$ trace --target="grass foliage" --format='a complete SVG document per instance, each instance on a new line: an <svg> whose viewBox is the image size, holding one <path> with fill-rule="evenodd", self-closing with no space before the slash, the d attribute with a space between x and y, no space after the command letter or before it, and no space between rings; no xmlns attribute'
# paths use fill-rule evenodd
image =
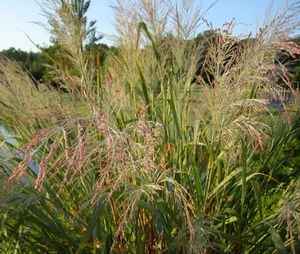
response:
<svg viewBox="0 0 300 254"><path fill-rule="evenodd" d="M4 253L291 253L299 253L300 202L299 155L300 125L297 98L285 66L279 63L276 55L283 50L289 54L297 52L297 46L286 42L286 38L297 28L297 3L291 8L287 7L276 13L261 28L254 39L233 36L234 22L227 23L211 37L207 35L201 44L193 39L205 13L194 0L177 1L177 5L163 0L117 1L114 7L119 46L117 52L108 56L105 66L97 66L97 53L85 50L87 32L86 21L82 19L69 0L50 0L44 11L52 32L57 38L64 61L68 60L67 67L57 60L53 61L53 77L67 92L52 89L33 82L25 72L5 59L0 59L0 103L2 124L13 135L9 139L3 129L1 138L0 179L2 187L0 193L0 250ZM273 99L280 100L285 107L282 111L270 108L268 102ZM287 89L294 94L293 101L286 104L283 97ZM203 59L199 73L199 59Z"/></svg>

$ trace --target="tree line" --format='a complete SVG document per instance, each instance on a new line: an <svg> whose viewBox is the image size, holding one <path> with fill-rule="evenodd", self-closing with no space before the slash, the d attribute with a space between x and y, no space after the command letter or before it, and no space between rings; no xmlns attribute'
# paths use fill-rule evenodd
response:
<svg viewBox="0 0 300 254"><path fill-rule="evenodd" d="M14 47L0 51L0 56L7 58L13 61L20 66L27 72L29 73L33 80L41 82L49 85L50 80L49 77L50 73L50 69L48 68L52 63L50 59L46 56L50 56L55 58L59 58L59 51L57 45L47 47L43 48L40 52L35 52L29 51L29 52L14 48ZM93 45L93 49L100 53L100 61L101 65L103 65L107 56L110 51L115 51L115 47L109 47L108 45L101 43Z"/></svg>
<svg viewBox="0 0 300 254"><path fill-rule="evenodd" d="M28 52L12 47L8 49L0 51L0 56L5 57L13 61L22 67L23 69L29 73L33 80L55 87L59 86L51 78L51 70L49 67L53 63L53 59L60 59L60 60L64 66L68 66L67 60L61 60L60 51L58 43L54 43L50 46L41 48L41 51L37 52ZM98 53L100 57L100 65L103 66L109 53L116 54L119 48L102 43L97 43L93 35L93 40L86 46L85 50L89 50ZM279 58L283 63L288 62L288 69L293 78L295 87L299 88L300 80L300 55L294 56L283 54ZM208 48L208 45L205 46L205 40L212 38L216 35L214 31L209 30L199 34L190 42L204 45L203 57L199 61L199 68L197 71L196 75L203 74L202 66L205 58L205 47ZM300 45L300 35L290 40ZM240 44L246 42L242 40L237 42L236 47ZM50 55L52 59L48 59Z"/></svg>

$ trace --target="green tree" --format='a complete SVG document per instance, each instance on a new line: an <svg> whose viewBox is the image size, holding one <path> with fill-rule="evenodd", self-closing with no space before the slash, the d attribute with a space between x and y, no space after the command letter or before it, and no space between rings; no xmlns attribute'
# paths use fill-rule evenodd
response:
<svg viewBox="0 0 300 254"><path fill-rule="evenodd" d="M44 67L45 60L41 54L42 53L36 52L31 52L22 51L22 50L11 47L11 48L1 51L0 54L2 56L8 58L12 60L21 66L23 69L31 74L32 78L39 81L43 79L43 77L45 70L45 65Z"/></svg>

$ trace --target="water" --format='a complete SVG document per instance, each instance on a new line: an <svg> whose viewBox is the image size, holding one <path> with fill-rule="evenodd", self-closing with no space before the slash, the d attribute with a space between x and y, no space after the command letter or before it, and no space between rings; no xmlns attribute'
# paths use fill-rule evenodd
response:
<svg viewBox="0 0 300 254"><path fill-rule="evenodd" d="M13 168L13 163L10 162L16 159L21 159L25 158L23 153L18 153L17 155L17 151L13 148L18 146L19 148L20 144L14 136L2 126L0 126L0 134L3 138L3 140L0 145L0 161L1 165L5 170L7 172L11 172ZM29 165L29 168L36 174L38 173L39 169L39 165L35 162L32 160Z"/></svg>

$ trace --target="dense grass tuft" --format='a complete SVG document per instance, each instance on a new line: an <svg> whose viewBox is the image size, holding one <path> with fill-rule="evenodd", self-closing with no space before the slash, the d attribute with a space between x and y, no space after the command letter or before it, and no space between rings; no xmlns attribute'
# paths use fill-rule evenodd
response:
<svg viewBox="0 0 300 254"><path fill-rule="evenodd" d="M202 20L204 11L197 5L197 1L180 1L175 5L167 1L155 0L127 1L131 8L124 8L124 1L116 1L115 11L116 23L119 32L117 53L110 53L104 67L94 65L97 53L86 49L85 40L88 33L86 21L78 16L79 12L69 0L51 0L44 10L52 32L57 37L60 53L68 65L53 59L52 74L55 82L65 88L64 92L33 83L25 73L5 59L0 59L0 103L2 124L15 137L13 141L1 135L0 180L3 187L0 192L0 250L7 253L245 253L299 253L300 202L299 159L300 123L297 95L286 67L278 60L279 53L298 54L299 46L286 42L287 38L297 26L297 5L277 13L260 29L255 38L233 36L234 22L227 23L221 30L212 30L199 41L194 36ZM276 100L284 109L279 111L269 106L270 100ZM290 102L284 99L287 92L294 94Z"/></svg>

